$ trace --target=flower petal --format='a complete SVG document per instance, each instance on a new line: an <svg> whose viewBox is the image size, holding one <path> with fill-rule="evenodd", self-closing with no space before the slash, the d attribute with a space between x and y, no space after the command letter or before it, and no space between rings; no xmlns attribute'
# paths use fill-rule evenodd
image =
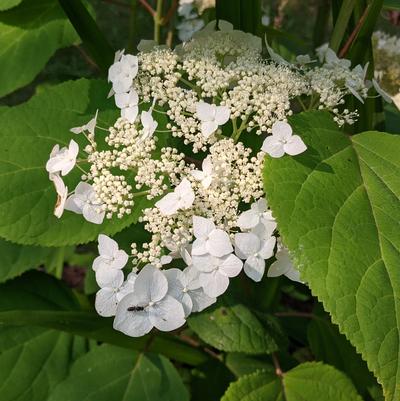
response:
<svg viewBox="0 0 400 401"><path fill-rule="evenodd" d="M284 146L284 151L288 154L293 156L302 153L306 150L307 150L307 147L302 140L298 135L293 135Z"/></svg>
<svg viewBox="0 0 400 401"><path fill-rule="evenodd" d="M265 268L265 261L261 257L251 256L245 262L244 267L244 271L246 275L256 282L262 281L261 280L264 274Z"/></svg>
<svg viewBox="0 0 400 401"><path fill-rule="evenodd" d="M167 295L167 296L153 306L149 308L149 318L151 323L158 329L162 331L169 331L174 330L185 324L185 315L184 310L182 304L172 297Z"/></svg>

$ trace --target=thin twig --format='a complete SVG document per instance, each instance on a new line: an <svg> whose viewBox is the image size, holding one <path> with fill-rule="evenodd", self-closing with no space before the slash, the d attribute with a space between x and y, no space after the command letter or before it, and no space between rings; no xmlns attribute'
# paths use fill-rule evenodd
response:
<svg viewBox="0 0 400 401"><path fill-rule="evenodd" d="M171 6L170 7L165 16L162 18L161 25L166 25L172 18L176 10L178 5L178 1L176 0L172 0Z"/></svg>
<svg viewBox="0 0 400 401"><path fill-rule="evenodd" d="M368 5L364 11L360 19L341 50L339 52L339 57L342 58L346 55L357 36L363 25L365 21L369 11L370 5Z"/></svg>
<svg viewBox="0 0 400 401"><path fill-rule="evenodd" d="M80 45L77 45L75 46L88 65L94 70L97 72L101 71L99 67L95 62L86 52Z"/></svg>
<svg viewBox="0 0 400 401"><path fill-rule="evenodd" d="M155 17L156 12L150 4L145 0L139 0L139 2L150 14L154 19L154 15Z"/></svg>
<svg viewBox="0 0 400 401"><path fill-rule="evenodd" d="M184 334L179 334L178 336L180 339L193 347L197 348L201 348L201 343L191 337ZM206 347L205 347L203 348L202 348L204 352L210 355L211 357L220 361L222 360L221 355Z"/></svg>
<svg viewBox="0 0 400 401"><path fill-rule="evenodd" d="M282 378L284 373L283 372L282 370L278 359L276 353L272 353L272 360L275 368L275 372L278 377Z"/></svg>

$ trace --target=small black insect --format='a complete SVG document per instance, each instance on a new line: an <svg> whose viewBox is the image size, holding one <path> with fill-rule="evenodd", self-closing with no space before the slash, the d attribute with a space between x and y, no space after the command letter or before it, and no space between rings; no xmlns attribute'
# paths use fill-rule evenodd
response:
<svg viewBox="0 0 400 401"><path fill-rule="evenodd" d="M144 307L140 306L130 306L132 307L128 307L127 310L127 311L136 312L143 311L144 309Z"/></svg>

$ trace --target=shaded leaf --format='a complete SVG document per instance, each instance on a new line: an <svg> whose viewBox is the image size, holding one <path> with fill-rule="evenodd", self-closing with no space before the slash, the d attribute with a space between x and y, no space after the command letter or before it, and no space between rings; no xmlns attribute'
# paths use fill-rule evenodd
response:
<svg viewBox="0 0 400 401"><path fill-rule="evenodd" d="M73 401L77 400L94 401L121 401L125 400L136 401L189 401L189 395L182 381L174 367L165 357L148 353L144 354L133 351L128 352L124 349L108 345L102 345L89 352L75 362L68 377L56 387L55 391L50 396L49 401Z"/></svg>
<svg viewBox="0 0 400 401"><path fill-rule="evenodd" d="M31 82L44 66L49 59L57 49L71 45L79 40L77 35L56 0L23 0L19 6L0 13L0 83L0 97L12 92ZM17 5L19 2L15 0L6 0L5 6L3 0L0 9L1 10Z"/></svg>
<svg viewBox="0 0 400 401"><path fill-rule="evenodd" d="M46 248L34 246L23 246L6 241L0 238L0 253L2 256L0 264L0 283L20 275L26 271L37 267L43 263L51 252L51 248Z"/></svg>
<svg viewBox="0 0 400 401"><path fill-rule="evenodd" d="M200 313L191 316L188 320L189 327L196 332L202 340L220 350L230 352L243 352L253 354L271 353L278 349L278 345L274 336L276 330L267 330L258 318L248 308L241 304L236 303L224 296L213 306Z"/></svg>

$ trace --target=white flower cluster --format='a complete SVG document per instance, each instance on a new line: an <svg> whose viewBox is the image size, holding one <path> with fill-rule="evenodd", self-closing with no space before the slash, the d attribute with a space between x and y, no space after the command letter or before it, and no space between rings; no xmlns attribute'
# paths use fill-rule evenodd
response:
<svg viewBox="0 0 400 401"><path fill-rule="evenodd" d="M134 56L118 52L108 75L116 105L121 111L121 116L102 138L97 131L97 115L85 125L71 129L74 134L86 137L88 143L82 150L81 159L79 145L72 139L67 147L54 146L46 167L58 193L55 214L59 218L65 209L81 214L89 222L100 224L104 218L121 218L131 213L135 197L145 197L148 203L138 219L152 238L147 243L132 243L129 256L113 239L99 235L99 256L93 264L99 286L95 306L101 316L115 316L114 328L132 336L142 336L155 327L160 330L173 330L183 325L189 313L200 311L215 302L227 289L231 278L243 272L254 281L260 281L264 275L267 260L275 255L276 259L268 271L269 276L285 275L292 280L300 281L298 272L290 262L289 253L276 238L276 223L263 196L262 177L264 157L296 156L306 151L307 147L286 120L299 105L309 104L310 108L331 110L339 124L352 121L354 114L339 109L345 95L355 92L361 100L367 96L363 81L364 70L351 69L346 60L339 59L327 48L320 50L322 67L308 67L310 59L304 56L298 58L298 64L291 65L270 49L272 62L261 59L261 40L253 36L233 29L220 21L220 32L197 32L194 39L173 51L158 46ZM75 167L82 171L81 181L71 194L61 179ZM126 276L122 270L130 260L132 269Z"/></svg>
<svg viewBox="0 0 400 401"><path fill-rule="evenodd" d="M375 78L386 91L393 96L392 98L398 108L400 109L400 36L392 36L386 33L379 31L373 33L373 37L375 70Z"/></svg>

